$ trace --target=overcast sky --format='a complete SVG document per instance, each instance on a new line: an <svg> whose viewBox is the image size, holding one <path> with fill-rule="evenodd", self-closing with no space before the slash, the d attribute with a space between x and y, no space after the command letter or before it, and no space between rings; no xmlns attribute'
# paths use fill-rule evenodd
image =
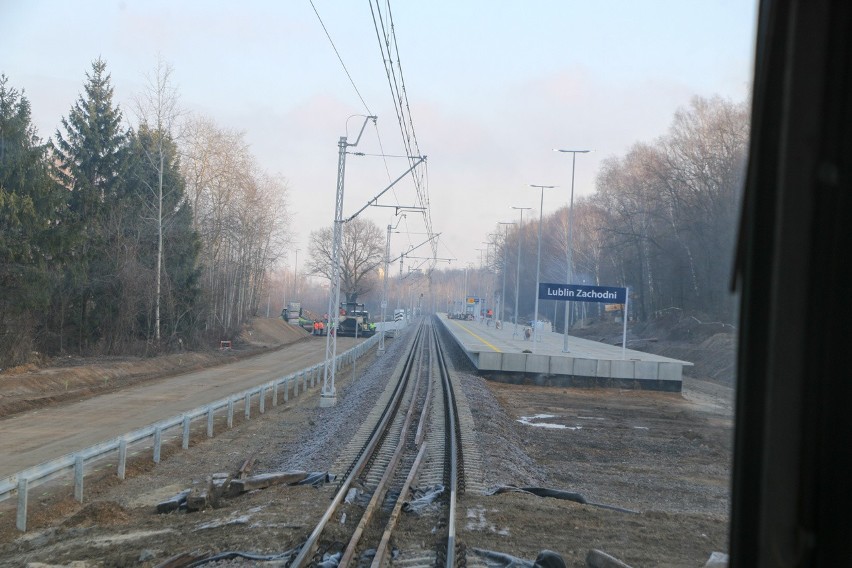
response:
<svg viewBox="0 0 852 568"><path fill-rule="evenodd" d="M528 218L538 219L539 192L527 184L559 185L545 194L544 214L567 204L571 182L571 155L553 153L552 148L594 149L595 153L578 156L574 196L592 194L600 161L665 133L674 112L693 97L718 95L738 101L746 98L752 75L756 3L747 0L595 1L395 1L391 5L404 79L420 150L428 156L428 186L434 229L442 234L439 256L455 259L450 267L479 261L481 244L499 221L517 221L512 205L534 207ZM132 98L144 88L144 75L154 69L158 52L172 65L184 108L207 115L223 126L243 130L262 168L287 180L294 235L290 264L298 247L302 266L310 230L331 224L334 214L338 138L346 134L348 117L367 113L335 54L308 0L248 1L118 1L0 0L0 73L7 74L11 86L26 90L40 136L50 138L81 92L90 63L99 56L107 61L118 103L129 118ZM368 1L313 0L369 110L378 116L378 130L369 127L356 150L378 154L378 136L387 154L403 154L402 140ZM354 213L408 167L403 160L367 157L348 156L344 214ZM413 234L393 236L393 254L423 240L423 224L411 213L402 224ZM406 179L380 203L413 205L414 185ZM393 209L372 208L363 213L383 227L393 221ZM362 119L355 117L348 122L352 142Z"/></svg>

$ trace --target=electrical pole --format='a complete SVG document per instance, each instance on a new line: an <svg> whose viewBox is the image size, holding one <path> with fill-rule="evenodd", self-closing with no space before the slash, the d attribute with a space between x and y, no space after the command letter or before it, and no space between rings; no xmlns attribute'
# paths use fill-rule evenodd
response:
<svg viewBox="0 0 852 568"><path fill-rule="evenodd" d="M340 137L338 144L339 152L335 212L335 216L333 228L331 293L329 299L329 331L326 337L326 346L323 384L320 400L320 407L334 406L336 402L335 376L336 372L336 341L339 328L340 270L340 248L342 239L344 184L346 153L347 147L353 147L357 145L369 120L376 120L376 116L369 116L365 119L355 143L349 144L346 136Z"/></svg>
<svg viewBox="0 0 852 568"><path fill-rule="evenodd" d="M406 215L403 215L397 222L396 226L387 225L387 233L383 279L383 292L381 304L381 314L382 328L378 353L381 354L385 352L385 339L386 313L388 290L388 274L390 262L390 239L391 233L399 224Z"/></svg>

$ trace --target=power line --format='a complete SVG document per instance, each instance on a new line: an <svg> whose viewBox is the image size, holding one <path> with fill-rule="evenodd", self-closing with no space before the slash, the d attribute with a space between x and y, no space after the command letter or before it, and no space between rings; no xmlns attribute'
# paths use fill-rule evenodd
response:
<svg viewBox="0 0 852 568"><path fill-rule="evenodd" d="M357 87L353 79L341 57L327 29L314 4L313 0L309 0L312 7L334 51L353 87L367 112L368 115L373 115L363 97Z"/></svg>
<svg viewBox="0 0 852 568"><path fill-rule="evenodd" d="M394 158L402 158L411 159L413 156L405 155L399 155L379 153L352 152L346 152L348 154L365 157L371 157ZM419 158L418 156L413 158Z"/></svg>
<svg viewBox="0 0 852 568"><path fill-rule="evenodd" d="M403 140L404 149L406 150L407 155L411 155L412 150L405 132L405 121L401 114L402 108L397 102L396 92L398 92L395 75L393 71L392 62L389 55L385 57L385 48L387 45L388 55L390 52L387 35L384 31L384 24L378 2L374 11L372 0L370 0L371 15L374 23L374 27L379 45L394 106ZM408 230L407 218L403 220L407 230ZM412 175L416 185L416 171ZM381 24L382 31L378 30ZM378 22L376 17L378 11ZM409 245L411 243L409 234Z"/></svg>
<svg viewBox="0 0 852 568"><path fill-rule="evenodd" d="M415 131L405 86L398 46L389 0L386 2L387 10L387 26L378 0L375 8L370 0L370 8L379 45L405 149L409 156L417 156L421 155ZM426 187L424 187L424 176L418 171L414 171L412 175L418 199L426 211L425 216L425 223L428 231L432 232L431 215L428 192L428 176ZM432 242L433 256L437 256L437 243ZM394 65L394 52L396 56L396 65Z"/></svg>
<svg viewBox="0 0 852 568"><path fill-rule="evenodd" d="M387 0L387 6L389 19L394 48L397 59L397 66L399 70L400 81L402 90L402 94L405 101L405 105L408 115L408 121L411 127L411 134L414 141L415 148L419 155L419 146L414 127L405 85L404 76L402 70L395 30L391 8L389 0Z"/></svg>
<svg viewBox="0 0 852 568"><path fill-rule="evenodd" d="M403 118L401 115L401 106L397 101L396 81L390 54L389 41L385 30L380 8L378 3L374 12L372 0L370 0L370 7L376 33L386 73L397 118L401 131L405 148L407 153L411 154L410 146L406 135ZM385 55L385 47L387 46L388 52L387 58ZM376 20L376 12L378 12L379 21ZM381 23L381 32L379 29L379 23Z"/></svg>
<svg viewBox="0 0 852 568"><path fill-rule="evenodd" d="M402 96L405 102L405 112L407 115L416 154L420 154L419 144L416 135L404 80L401 62L390 3L390 0L386 2L394 50L396 54L397 64L400 79ZM421 199L421 205L427 210L426 221L427 230L432 232L432 228L429 199L428 190L428 178L424 189L423 184L424 176L419 172L415 172L415 186ZM433 256L437 256L437 242L432 242Z"/></svg>

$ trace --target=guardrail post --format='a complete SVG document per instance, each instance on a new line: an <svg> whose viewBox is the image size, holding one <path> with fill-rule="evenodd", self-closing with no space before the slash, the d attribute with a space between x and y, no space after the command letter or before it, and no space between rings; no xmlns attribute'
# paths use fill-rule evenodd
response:
<svg viewBox="0 0 852 568"><path fill-rule="evenodd" d="M82 503L83 501L83 494L84 462L83 456L78 454L75 458L75 463L74 476L75 482L74 495L77 500Z"/></svg>
<svg viewBox="0 0 852 568"><path fill-rule="evenodd" d="M211 404L208 408L207 417L207 436L212 438L214 433L214 409Z"/></svg>
<svg viewBox="0 0 852 568"><path fill-rule="evenodd" d="M154 432L154 438L153 459L154 463L160 463L160 455L162 436L162 429L158 425Z"/></svg>
<svg viewBox="0 0 852 568"><path fill-rule="evenodd" d="M127 444L127 442L124 438L119 441L119 453L117 474L120 480L124 480L126 472Z"/></svg>
<svg viewBox="0 0 852 568"><path fill-rule="evenodd" d="M25 477L18 480L18 498L16 524L19 531L24 532L26 531L28 499L28 481Z"/></svg>
<svg viewBox="0 0 852 568"><path fill-rule="evenodd" d="M271 404L277 407L279 386L284 386L284 402L289 400L290 383L293 382L293 396L299 396L299 383L301 378L303 391L307 391L309 387L314 387L321 378L324 370L324 364L318 364L281 378L274 380L259 387L259 410L262 415L265 411L267 389L272 388ZM16 525L22 531L26 531L29 479L21 477L18 481L18 503ZM79 502L83 503L85 454L96 448L94 447L74 455L74 496ZM126 473L127 453L129 442L123 437L118 439L118 454L117 475L119 479L125 479ZM153 460L157 465L161 460L162 439L164 426L160 423L153 428ZM338 362L353 362L373 345L375 341L368 345L363 344L337 357ZM189 448L192 418L188 413L179 417L182 424L182 448ZM206 407L208 437L213 437L215 421L215 408L212 403ZM227 399L228 414L227 419L228 428L233 428L233 418L236 401L233 395ZM245 419L251 418L251 391L245 391ZM170 418L170 424L178 421Z"/></svg>
<svg viewBox="0 0 852 568"><path fill-rule="evenodd" d="M182 434L182 449L189 449L190 427L190 417L184 414L182 427L183 429Z"/></svg>

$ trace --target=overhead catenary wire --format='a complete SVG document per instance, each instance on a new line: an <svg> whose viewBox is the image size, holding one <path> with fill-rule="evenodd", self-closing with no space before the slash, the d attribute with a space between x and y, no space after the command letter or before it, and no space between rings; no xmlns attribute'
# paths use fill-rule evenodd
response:
<svg viewBox="0 0 852 568"><path fill-rule="evenodd" d="M358 96L369 116L373 114L362 95L337 48L313 1L309 0L313 10L322 28L353 88ZM386 154L378 127L374 120L373 125L375 130L380 151L377 155L383 158L386 173L389 181L392 179L386 157L396 157L395 156ZM404 157L409 159L409 163L413 163L413 158L410 149L410 145L406 144L407 155L398 157ZM395 187L391 191L395 202L398 206L400 203ZM364 153L352 153L363 156L373 155ZM418 191L418 197L421 192ZM409 236L409 245L411 244ZM397 120L401 120L399 116Z"/></svg>
<svg viewBox="0 0 852 568"><path fill-rule="evenodd" d="M387 11L386 18L378 1L375 6L371 0L370 7L376 33L397 118L404 147L409 156L421 156L407 95L392 15L389 0L386 4ZM412 175L419 204L427 211L424 217L427 230L433 232L428 192L428 185L423 186L426 179L420 171L413 171ZM432 242L433 256L437 256L437 244Z"/></svg>
<svg viewBox="0 0 852 568"><path fill-rule="evenodd" d="M366 157L371 157L394 158L412 158L412 156L399 154L370 153L360 152L347 152L347 154Z"/></svg>
<svg viewBox="0 0 852 568"><path fill-rule="evenodd" d="M395 30L390 2L390 0L387 0L386 5L387 5L388 15L396 60L400 78L402 96L404 100L405 107L413 141L416 155L420 155L419 144L414 127L412 115L407 94ZM429 197L428 192L428 175L421 174L419 171L415 171L415 186L418 192L422 192L421 199L421 205L426 209L427 213L426 222L428 231L432 232ZM433 255L437 255L437 243L432 243ZM425 188L420 186L424 186L425 179Z"/></svg>
<svg viewBox="0 0 852 568"><path fill-rule="evenodd" d="M348 78L369 116L374 114L372 113L356 85L332 39L325 25L314 4L313 0L309 0L310 3L332 47Z"/></svg>

